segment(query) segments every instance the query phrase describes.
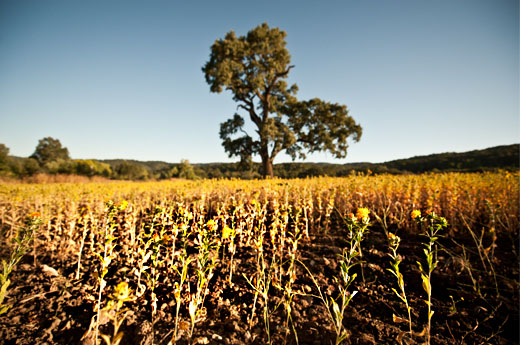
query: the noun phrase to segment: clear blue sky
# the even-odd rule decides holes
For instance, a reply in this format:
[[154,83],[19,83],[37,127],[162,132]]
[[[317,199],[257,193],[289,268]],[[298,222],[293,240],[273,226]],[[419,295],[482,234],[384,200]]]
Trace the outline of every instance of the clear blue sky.
[[[299,85],[298,99],[319,98],[348,106],[350,113],[364,128],[360,143],[351,143],[346,160],[336,160],[329,154],[310,155],[307,160],[341,163],[366,161],[378,162],[424,154],[470,150],[520,142],[519,105],[519,0],[450,0],[264,1],[96,1],[0,0],[0,139],[16,156],[30,156],[40,138],[50,136],[59,139],[74,158],[121,158],[177,162],[184,158],[194,163],[236,161],[225,153],[218,135],[219,125],[234,114],[236,107],[229,93],[211,94],[200,69],[208,59],[212,43],[233,29],[240,36],[263,22],[286,31],[288,47],[294,66],[288,82]],[[288,156],[279,155],[275,162],[291,161]]]

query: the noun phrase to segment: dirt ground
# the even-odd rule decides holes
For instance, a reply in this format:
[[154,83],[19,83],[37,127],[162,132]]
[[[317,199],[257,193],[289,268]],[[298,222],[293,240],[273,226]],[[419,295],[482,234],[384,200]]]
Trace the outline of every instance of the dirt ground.
[[[498,243],[494,256],[495,275],[484,272],[478,261],[478,253],[471,252],[473,267],[468,267],[460,257],[460,247],[446,237],[438,242],[449,252],[439,252],[440,264],[433,273],[431,344],[519,344],[518,256],[512,252],[510,242]],[[36,249],[36,262],[32,253],[27,254],[10,276],[11,284],[6,302],[14,306],[0,318],[0,339],[2,344],[93,344],[92,337],[82,338],[88,329],[92,318],[96,292],[96,278],[86,273],[78,280],[74,280],[77,257],[70,255],[49,255],[44,246]],[[346,310],[343,323],[348,333],[345,344],[408,344],[423,343],[427,340],[421,334],[427,322],[425,297],[416,261],[424,260],[420,236],[405,232],[399,233],[401,240],[399,251],[403,258],[401,267],[411,308],[415,334],[411,338],[407,331],[409,325],[398,318],[407,318],[406,308],[390,288],[397,288],[397,281],[387,270],[390,266],[386,236],[382,229],[373,227],[363,243],[363,264],[356,266],[357,277],[348,290],[357,291]],[[255,267],[253,252],[239,249],[235,257],[236,267],[231,287],[226,280],[227,274],[225,261],[219,264],[211,281],[209,294],[205,301],[206,315],[196,323],[191,343],[198,344],[267,344],[267,339],[262,314],[262,301],[258,301],[252,327],[247,326],[254,295],[242,274],[250,272]],[[171,339],[174,327],[175,305],[172,289],[174,276],[163,277],[158,290],[158,312],[153,325],[149,300],[144,297],[126,304],[129,310],[122,326],[124,336],[121,344],[167,344]],[[303,265],[298,263],[294,288],[303,293],[294,297],[292,313],[299,344],[334,344],[335,334],[327,310],[321,300],[310,295],[317,294],[317,289]],[[314,275],[323,292],[335,297],[338,291],[333,279],[339,272],[337,256],[345,244],[344,233],[337,231],[329,234],[315,235],[301,243],[299,259]],[[272,313],[270,328],[272,344],[297,344],[293,332],[285,326],[286,314],[282,305]],[[189,318],[187,309],[184,305],[181,309],[182,318],[179,344],[189,344],[187,332]],[[124,264],[109,270],[109,285],[129,272],[131,268]],[[270,303],[273,310],[280,300],[281,292],[272,287]],[[83,260],[85,272],[94,272],[94,258],[86,256]],[[112,332],[111,322],[102,319],[101,333],[108,334]],[[467,243],[471,249],[471,238],[457,238],[458,244]],[[476,291],[469,273],[471,271],[480,291]],[[8,249],[4,244],[1,257],[6,257]]]

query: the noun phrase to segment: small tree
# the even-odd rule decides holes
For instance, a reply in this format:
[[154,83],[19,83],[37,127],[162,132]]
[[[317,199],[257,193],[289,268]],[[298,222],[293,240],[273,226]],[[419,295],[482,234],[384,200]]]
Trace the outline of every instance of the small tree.
[[45,163],[56,161],[60,159],[65,160],[70,160],[68,149],[62,146],[60,141],[51,137],[45,137],[39,141],[34,153],[29,157],[36,159],[42,167]]
[[190,179],[197,179],[197,176],[194,171],[193,167],[189,162],[189,160],[183,159],[182,158],[178,171],[178,176],[179,178]]
[[297,85],[288,86],[285,80],[293,67],[290,63],[290,57],[285,40],[286,33],[276,28],[272,29],[265,23],[252,30],[245,36],[237,37],[233,31],[228,32],[224,39],[217,40],[211,47],[210,59],[202,69],[212,92],[220,93],[224,89],[232,92],[234,101],[238,102],[238,108],[246,112],[256,127],[258,137],[254,138],[244,130],[245,120],[237,112],[231,119],[221,124],[220,135],[225,149],[230,157],[235,156],[240,157],[242,163],[247,166],[252,161],[252,156],[257,155],[261,156],[264,177],[273,176],[273,161],[278,153],[285,150],[294,160],[296,157],[305,158],[305,152],[330,151],[335,158],[346,157],[348,145],[346,140],[350,137],[358,142],[363,130],[348,113],[347,106],[325,102],[317,98],[301,102],[296,99]]
[[26,176],[31,176],[35,174],[40,172],[41,170],[37,160],[33,158],[25,158],[23,162],[23,175]]
[[3,144],[0,144],[0,172],[6,170],[4,171],[8,171],[9,169],[8,158],[9,152],[9,148]]

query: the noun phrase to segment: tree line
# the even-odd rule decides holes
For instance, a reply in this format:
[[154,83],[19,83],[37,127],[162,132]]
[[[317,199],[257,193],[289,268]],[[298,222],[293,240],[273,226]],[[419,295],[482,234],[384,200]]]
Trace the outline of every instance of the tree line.
[[0,144],[0,176],[15,178],[23,178],[42,173],[47,174],[55,174],[78,175],[90,177],[99,176],[112,179],[133,180],[163,179],[172,178],[197,179],[193,168],[186,159],[177,164],[161,162],[141,162],[133,160],[125,160],[121,159],[111,160],[81,159],[71,159],[68,149],[62,146],[60,140],[50,137],[45,137],[39,141],[33,154],[28,157],[9,156],[9,149],[5,144]]
[[[263,177],[264,164],[252,162],[244,166],[243,162],[229,163],[190,164],[189,160],[183,160],[179,163],[170,163],[159,161],[142,161],[119,159],[106,160],[86,159],[71,159],[67,148],[62,146],[59,140],[51,137],[40,139],[33,154],[28,157],[18,157],[9,155],[9,148],[0,143],[0,176],[15,178],[22,178],[41,173],[50,174],[70,174],[90,177],[99,176],[110,179],[129,180],[156,180],[176,178],[186,179],[221,178],[254,179]],[[342,164],[320,163],[282,163],[273,165],[273,175],[282,178],[301,178],[317,176],[346,176],[354,174],[410,174],[430,172],[469,172],[490,171],[499,169],[510,170],[518,170],[520,165],[520,144],[515,144],[461,153],[446,153],[415,157],[381,163],[352,163]]]

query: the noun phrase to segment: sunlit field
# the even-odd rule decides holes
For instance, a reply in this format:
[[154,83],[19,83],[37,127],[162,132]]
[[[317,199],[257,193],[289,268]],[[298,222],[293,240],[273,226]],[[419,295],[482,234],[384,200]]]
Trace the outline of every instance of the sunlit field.
[[65,183],[42,184],[8,183],[0,184],[1,257],[4,263],[1,277],[0,336],[3,344],[369,344],[518,344],[519,297],[519,173],[499,173],[355,176],[340,178],[175,181],[159,182]]

